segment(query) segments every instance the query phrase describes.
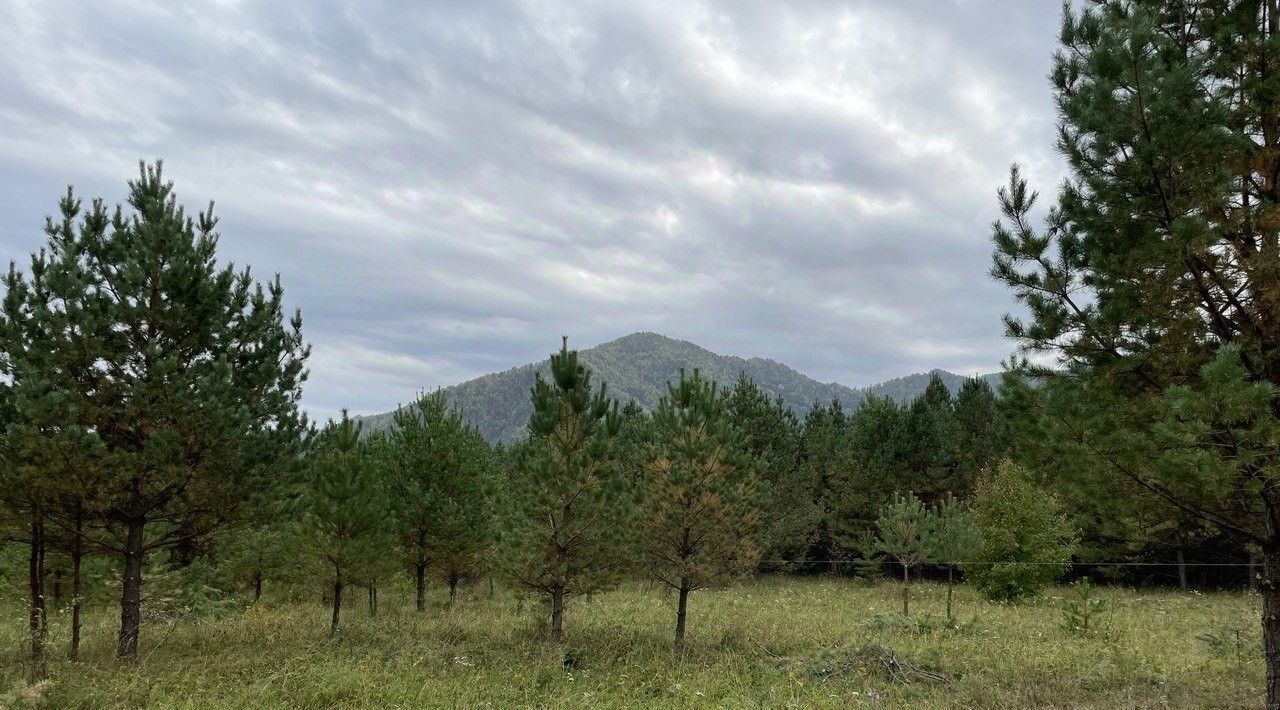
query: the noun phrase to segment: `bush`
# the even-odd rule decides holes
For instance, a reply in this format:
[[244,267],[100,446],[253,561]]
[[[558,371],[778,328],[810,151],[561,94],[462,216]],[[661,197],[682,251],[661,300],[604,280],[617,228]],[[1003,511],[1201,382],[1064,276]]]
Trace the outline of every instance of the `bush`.
[[982,543],[974,563],[965,566],[965,570],[976,587],[991,599],[1012,600],[1035,595],[1054,582],[1062,575],[1071,552],[1074,533],[1055,495],[1036,486],[1021,467],[1006,461],[984,473],[977,485],[974,501],[974,513],[981,531]]

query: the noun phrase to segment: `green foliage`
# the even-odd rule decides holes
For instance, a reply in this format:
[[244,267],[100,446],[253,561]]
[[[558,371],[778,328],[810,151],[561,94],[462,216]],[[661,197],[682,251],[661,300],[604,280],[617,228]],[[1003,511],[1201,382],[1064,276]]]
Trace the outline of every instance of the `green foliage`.
[[974,511],[982,541],[973,563],[964,567],[970,578],[983,593],[994,599],[1017,599],[1037,594],[1060,577],[1071,554],[1074,533],[1062,512],[1055,496],[1032,483],[1024,469],[1006,461],[990,469],[978,482],[974,503]]
[[763,557],[770,560],[803,560],[812,547],[820,522],[819,491],[822,484],[813,478],[813,469],[801,465],[801,428],[796,416],[780,397],[772,399],[752,380],[743,373],[727,394],[726,415],[743,437],[743,446],[753,461],[759,475],[761,507],[771,513],[761,518],[760,536]]
[[676,639],[683,639],[686,598],[691,591],[722,583],[753,571],[758,558],[756,531],[760,515],[755,463],[745,450],[743,434],[728,415],[726,396],[696,371],[669,385],[669,394],[661,400],[653,419],[655,433],[641,511],[637,518],[641,543],[653,578],[680,592]]
[[930,561],[953,566],[969,561],[982,549],[982,531],[976,516],[968,505],[953,497],[949,497],[935,508],[929,520],[932,526],[929,536],[931,541],[930,550]]
[[[1034,224],[1037,197],[1015,166],[998,200],[1005,218],[995,225],[992,274],[1011,288],[1027,318],[1006,317],[1007,331],[1036,362],[1018,362],[1019,371],[1039,376],[1045,391],[1031,400],[1031,426],[1049,435],[1044,449],[1079,453],[1088,463],[1057,463],[1080,480],[1102,476],[1101,492],[1133,495],[1118,512],[1140,511],[1152,499],[1265,552],[1267,577],[1280,567],[1280,498],[1270,492],[1280,461],[1275,392],[1280,382],[1280,353],[1275,336],[1280,317],[1280,222],[1273,218],[1280,204],[1273,177],[1280,169],[1280,74],[1276,49],[1280,31],[1274,2],[1197,3],[1119,0],[1066,6],[1051,78],[1059,116],[1058,147],[1070,170],[1042,228]],[[1280,613],[1279,580],[1263,579],[1270,707],[1280,705]]]
[[384,443],[380,440],[361,440],[359,423],[350,419],[344,409],[340,422],[330,422],[318,436],[311,453],[298,505],[295,533],[300,549],[313,564],[312,571],[332,584],[334,605],[331,632],[338,630],[343,588],[354,582],[373,582],[385,576],[395,558],[391,508],[379,448]]
[[1075,581],[1062,602],[1062,617],[1061,626],[1065,631],[1082,634],[1088,634],[1099,630],[1100,616],[1108,611],[1109,607],[1107,600],[1099,595],[1089,579],[1085,577]]
[[[302,341],[300,315],[285,318],[280,280],[257,283],[248,271],[216,263],[217,221],[211,211],[188,217],[158,165],[140,167],[138,179],[129,183],[128,212],[96,200],[86,209],[70,190],[59,204],[60,218],[46,221],[47,247],[32,255],[29,274],[9,271],[0,323],[0,374],[10,395],[7,432],[7,460],[16,457],[40,472],[41,486],[5,487],[6,491],[40,491],[40,514],[32,516],[33,532],[45,514],[77,521],[61,527],[79,531],[85,517],[112,534],[101,541],[123,557],[119,654],[125,657],[137,653],[143,562],[148,551],[173,547],[178,563],[191,562],[189,553],[276,472],[296,459],[305,422],[297,407],[308,349]],[[37,452],[71,455],[57,467],[32,456]],[[92,462],[71,471],[76,458]]]
[[933,535],[936,527],[931,513],[918,498],[911,494],[904,496],[895,494],[893,501],[882,508],[876,523],[876,533],[873,543],[875,550],[892,558],[900,565],[903,573],[903,615],[909,615],[909,589],[911,568],[928,558],[933,552],[936,541]]
[[578,360],[577,352],[567,349],[567,338],[560,351],[550,356],[550,379],[538,375],[531,392],[533,409],[529,422],[530,437],[520,448],[510,484],[502,562],[510,578],[522,587],[547,596],[552,608],[551,640],[559,642],[565,596],[588,593],[613,585],[623,570],[625,550],[623,535],[631,505],[629,483],[618,460],[616,441],[621,425],[617,404],[606,396],[604,387],[592,388],[590,372]]
[[874,544],[876,551],[889,556],[907,569],[927,559],[932,555],[936,542],[932,534],[934,527],[930,512],[919,499],[912,494],[904,495],[895,495],[893,501],[882,508],[876,523]]
[[397,537],[419,579],[426,567],[432,567],[455,589],[460,577],[477,572],[493,550],[495,481],[491,449],[475,429],[465,424],[458,410],[449,408],[440,393],[421,396],[413,406],[399,409],[395,416],[395,426],[388,434],[386,445],[389,480],[388,491],[395,514]]

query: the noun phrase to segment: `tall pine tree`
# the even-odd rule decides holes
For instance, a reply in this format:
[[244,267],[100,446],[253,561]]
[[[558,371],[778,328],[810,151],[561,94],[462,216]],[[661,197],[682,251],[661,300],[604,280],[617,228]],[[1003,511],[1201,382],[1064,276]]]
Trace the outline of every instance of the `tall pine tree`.
[[1007,318],[1008,330],[1028,351],[1058,358],[1049,368],[1026,367],[1044,378],[1040,412],[1054,422],[1065,446],[1103,462],[1105,475],[1127,478],[1148,492],[1260,549],[1264,562],[1261,583],[1268,708],[1280,708],[1280,490],[1274,484],[1280,452],[1275,430],[1280,413],[1280,229],[1280,75],[1280,2],[1273,0],[1189,3],[1184,0],[1108,0],[1065,11],[1052,78],[1059,114],[1059,146],[1071,170],[1042,230],[1032,223],[1036,197],[1016,170],[999,198],[1006,219],[996,225],[994,276],[1009,284],[1030,315],[1026,320]]
[[62,220],[46,225],[59,295],[43,299],[38,288],[27,289],[39,318],[54,325],[67,361],[39,369],[44,380],[76,402],[75,424],[92,431],[101,442],[107,466],[99,483],[101,509],[112,535],[99,543],[120,555],[122,562],[119,656],[136,655],[140,625],[144,558],[149,551],[177,547],[202,537],[229,518],[253,488],[281,462],[295,460],[304,424],[297,407],[308,349],[302,341],[300,315],[286,320],[279,279],[259,285],[248,272],[216,264],[218,234],[211,210],[190,218],[178,203],[158,164],[140,167],[139,179],[129,182],[129,213],[96,200],[86,211],[70,191],[60,204]]
[[691,376],[682,371],[679,381],[670,384],[654,415],[655,441],[651,455],[642,511],[638,517],[641,545],[654,578],[678,592],[675,642],[684,643],[688,597],[692,591],[714,585],[753,570],[758,556],[756,532],[760,517],[756,464],[746,451],[744,435],[728,415],[726,398],[714,382],[707,381],[695,370]]
[[550,356],[550,380],[538,374],[531,392],[533,407],[529,423],[529,438],[520,451],[511,482],[504,561],[513,581],[544,596],[550,607],[550,641],[561,642],[566,600],[572,595],[588,593],[609,586],[617,579],[622,565],[624,519],[629,507],[628,483],[617,461],[616,440],[620,426],[617,403],[606,396],[605,387],[593,388],[589,370],[579,362],[577,351],[568,350],[566,338],[560,351]]

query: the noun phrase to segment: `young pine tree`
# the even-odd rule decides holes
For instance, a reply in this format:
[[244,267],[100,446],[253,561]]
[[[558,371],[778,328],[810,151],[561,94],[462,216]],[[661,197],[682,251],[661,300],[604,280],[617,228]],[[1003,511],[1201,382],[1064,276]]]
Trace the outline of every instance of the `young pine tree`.
[[929,558],[934,548],[932,514],[919,499],[912,494],[906,496],[895,495],[893,501],[882,508],[876,523],[874,545],[877,551],[890,557],[900,565],[903,575],[903,616],[909,615],[911,568]]
[[478,432],[464,422],[458,410],[449,408],[440,393],[421,396],[413,406],[397,410],[388,442],[393,463],[391,470],[391,499],[396,512],[397,535],[414,568],[417,610],[425,610],[425,575],[428,567],[436,567],[449,587],[451,604],[455,601],[457,585],[463,576],[477,570],[493,549],[493,506],[495,481],[492,451]]
[[688,597],[692,591],[721,583],[752,571],[759,555],[756,534],[760,516],[755,462],[746,452],[744,435],[732,422],[727,407],[727,398],[695,370],[690,377],[682,371],[678,382],[668,384],[668,394],[662,398],[653,418],[654,436],[642,509],[638,518],[639,538],[653,577],[678,592],[675,640],[680,645],[685,637]]
[[606,398],[604,386],[592,388],[590,372],[579,362],[577,352],[567,349],[567,337],[560,351],[550,357],[550,380],[538,373],[532,391],[533,409],[529,423],[529,438],[519,453],[508,491],[508,525],[504,561],[510,577],[521,586],[544,596],[550,606],[550,640],[556,644],[562,640],[564,611],[567,597],[608,587],[617,578],[622,562],[624,521],[628,510],[627,483],[616,461],[615,441],[620,425],[616,402]]
[[385,568],[388,558],[393,558],[390,513],[385,487],[379,479],[383,472],[370,449],[370,443],[361,439],[361,425],[349,418],[344,410],[340,422],[331,421],[319,435],[311,452],[300,499],[297,538],[305,554],[314,561],[331,586],[332,615],[329,633],[336,634],[339,628],[344,589],[352,583],[367,582]]
[[976,517],[969,507],[954,497],[949,496],[935,508],[930,518],[932,529],[928,537],[932,540],[931,561],[947,565],[948,581],[946,611],[948,621],[953,619],[953,596],[955,577],[954,573],[957,566],[974,558],[981,548],[982,540]]

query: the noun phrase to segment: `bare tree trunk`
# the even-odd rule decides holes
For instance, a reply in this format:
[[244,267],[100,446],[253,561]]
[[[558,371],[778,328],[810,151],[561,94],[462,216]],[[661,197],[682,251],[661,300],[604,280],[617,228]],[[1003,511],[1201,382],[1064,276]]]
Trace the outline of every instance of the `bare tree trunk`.
[[1272,539],[1263,554],[1263,573],[1259,585],[1262,597],[1262,620],[1266,671],[1267,707],[1271,710],[1280,710],[1280,541],[1273,532]]
[[[1262,597],[1262,627],[1266,673],[1266,707],[1270,710],[1280,710],[1280,502],[1264,495],[1267,506],[1267,537],[1261,548],[1263,560],[1263,572],[1256,581]],[[1251,562],[1255,554],[1251,550]]]
[[416,602],[416,607],[417,611],[421,612],[425,610],[425,574],[426,566],[424,562],[420,560],[416,563],[415,572]]
[[330,632],[331,636],[335,635],[339,629],[343,584],[340,576],[336,576],[332,589],[332,615]]
[[119,632],[117,655],[121,658],[133,658],[137,655],[141,618],[141,596],[142,570],[145,552],[144,547],[144,521],[140,519],[132,519],[127,522],[127,534],[124,552],[124,567],[122,575],[121,610],[121,624]]
[[261,571],[255,571],[254,576],[254,604],[261,600],[263,576]]
[[902,600],[903,604],[903,616],[909,616],[909,603],[910,581],[910,574],[908,565],[904,564],[902,566],[904,575],[903,584]]
[[948,584],[947,591],[946,612],[948,621],[953,620],[952,605],[954,582],[954,564],[948,564]]
[[450,572],[448,580],[449,590],[449,605],[451,608],[455,605],[457,592],[457,588],[459,581],[459,576],[458,571],[454,570]]
[[45,643],[47,632],[47,620],[44,595],[44,554],[45,550],[44,525],[41,511],[37,508],[33,511],[30,527],[29,583],[30,603],[29,625],[31,650],[31,671],[30,678],[33,683],[47,678],[47,667],[45,655]]
[[1188,587],[1187,570],[1183,546],[1179,545],[1176,553],[1179,584],[1180,590],[1186,591]]
[[62,594],[62,582],[64,575],[64,570],[60,567],[55,570],[53,585],[53,605],[55,609],[61,608]]
[[369,616],[372,618],[376,618],[378,610],[377,603],[377,587],[376,583],[370,583],[367,588],[368,592],[368,602]]
[[81,633],[81,614],[82,602],[81,597],[83,545],[83,511],[81,505],[78,501],[75,508],[74,531],[71,553],[72,569],[72,598],[71,635],[69,655],[70,660],[74,661],[78,659]]
[[562,639],[564,600],[564,593],[562,589],[557,588],[551,595],[551,614],[550,641],[558,645]]
[[679,591],[677,617],[675,633],[675,642],[678,647],[683,645],[686,631],[687,607],[687,602],[690,591],[690,587],[687,577],[682,577]]

